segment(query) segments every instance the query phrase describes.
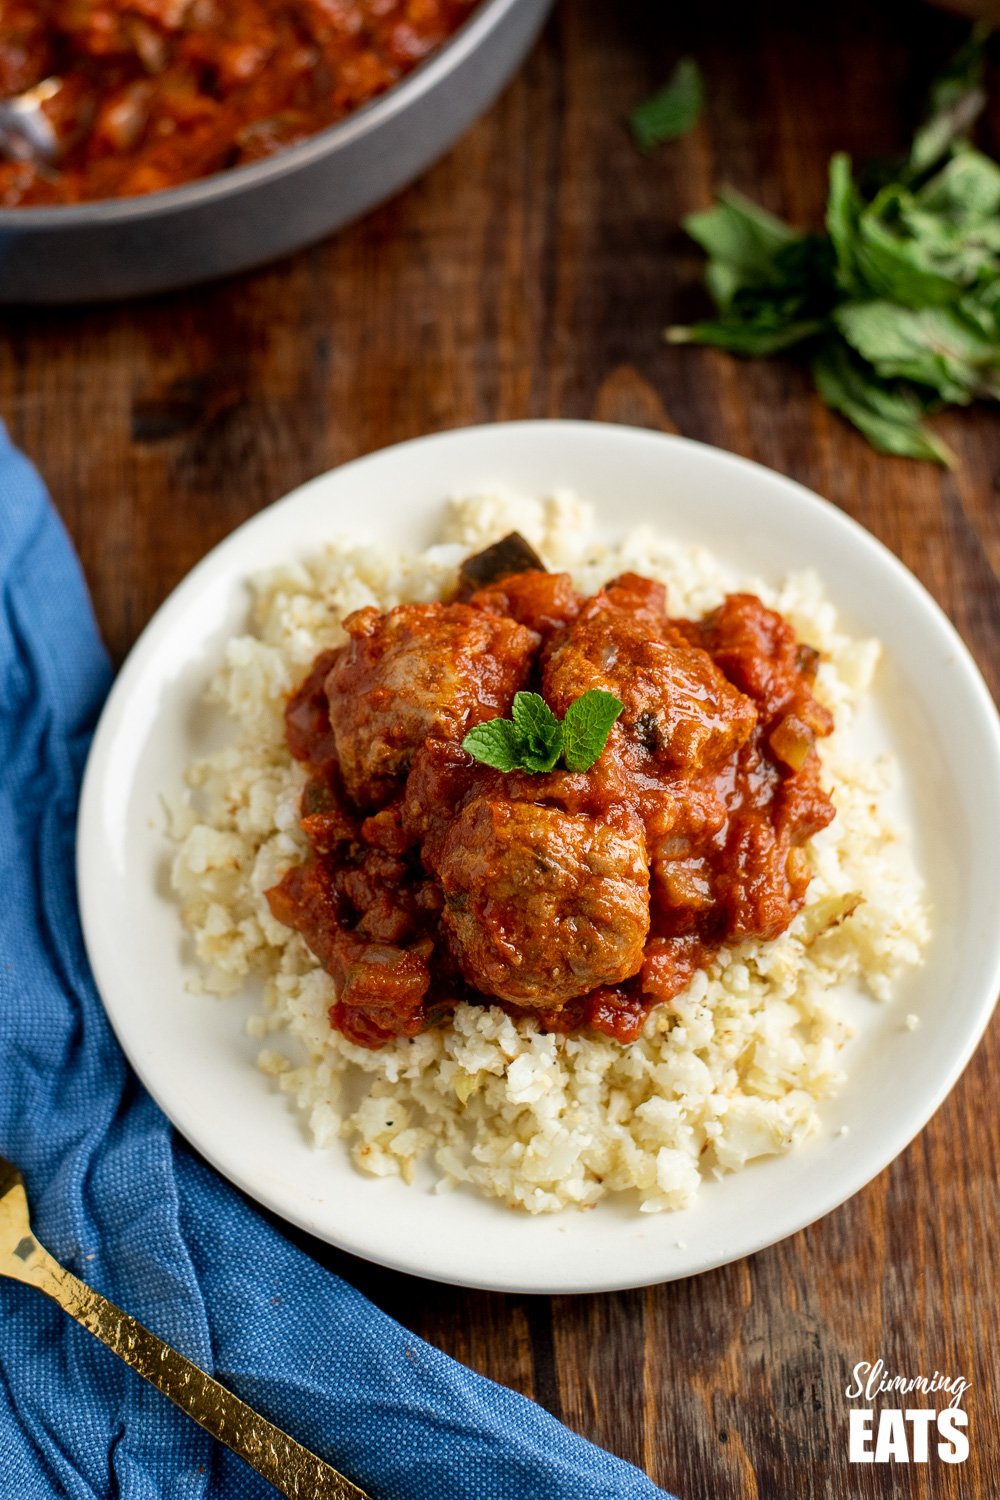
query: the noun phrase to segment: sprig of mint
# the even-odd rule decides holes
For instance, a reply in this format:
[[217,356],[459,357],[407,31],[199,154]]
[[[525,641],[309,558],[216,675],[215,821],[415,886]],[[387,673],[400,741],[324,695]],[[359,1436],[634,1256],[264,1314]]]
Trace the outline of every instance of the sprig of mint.
[[645,153],[661,144],[681,138],[691,130],[697,121],[702,107],[704,92],[702,75],[696,60],[685,56],[678,62],[666,84],[658,91],[633,109],[629,117],[629,126],[636,145]]
[[1000,398],[1000,166],[971,145],[966,135],[984,105],[984,47],[989,30],[979,27],[932,90],[928,118],[916,134],[908,157],[891,168],[869,168],[858,183],[846,154],[831,159],[825,235],[800,233],[735,192],[722,191],[714,208],[688,217],[684,226],[709,257],[705,278],[718,315],[691,326],[667,329],[669,342],[710,344],[740,355],[767,356],[794,348],[807,359],[822,399],[854,423],[877,450],[951,465],[954,456],[926,425],[924,418],[945,405]]
[[567,770],[577,772],[589,770],[602,753],[613,725],[623,710],[623,704],[610,692],[594,689],[584,693],[569,706],[561,723],[539,693],[518,692],[512,702],[511,719],[497,718],[476,725],[463,739],[462,748],[480,762],[504,772],[522,770],[534,773],[551,773],[561,757]]

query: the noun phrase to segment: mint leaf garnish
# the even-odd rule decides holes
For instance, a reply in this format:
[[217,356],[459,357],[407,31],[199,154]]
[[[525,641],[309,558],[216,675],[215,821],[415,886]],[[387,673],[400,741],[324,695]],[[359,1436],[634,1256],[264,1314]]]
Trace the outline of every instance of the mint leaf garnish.
[[703,80],[697,62],[688,56],[679,61],[667,83],[658,91],[635,108],[628,119],[634,140],[641,151],[649,151],[659,144],[678,139],[688,133],[696,123],[702,107],[704,92]]
[[509,772],[520,767],[519,748],[519,738],[514,724],[508,720],[498,718],[476,725],[465,737],[461,746],[478,761],[502,771]]
[[512,719],[519,738],[520,761],[523,768],[533,772],[544,773],[553,770],[563,748],[563,730],[557,718],[541,696],[534,693],[520,692],[515,695],[512,706]]
[[882,452],[949,465],[952,461],[951,452],[921,421],[927,407],[919,401],[914,392],[882,381],[842,343],[831,343],[817,353],[812,366],[813,378],[825,402],[853,422],[875,448]]
[[586,771],[595,763],[603,750],[612,726],[623,710],[623,705],[619,699],[609,692],[601,690],[590,690],[575,701],[567,710],[562,725],[563,755],[566,768],[571,771]]
[[924,172],[940,162],[954,143],[964,139],[987,102],[983,84],[985,67],[985,47],[991,29],[988,23],[980,22],[975,26],[969,39],[950,62],[946,71],[933,85],[930,94],[928,116],[914,138],[908,165],[914,173]]
[[519,770],[542,774],[552,771],[562,755],[566,769],[576,772],[590,770],[605,747],[611,728],[623,709],[622,703],[611,693],[601,690],[589,690],[571,704],[561,724],[540,694],[522,692],[514,696],[511,719],[496,718],[477,725],[463,739],[462,748],[480,762],[504,772]]

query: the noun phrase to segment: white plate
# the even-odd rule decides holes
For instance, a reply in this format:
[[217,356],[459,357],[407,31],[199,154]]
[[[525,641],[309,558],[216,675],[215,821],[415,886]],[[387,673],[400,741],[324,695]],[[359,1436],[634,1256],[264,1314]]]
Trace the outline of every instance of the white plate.
[[[1000,981],[1000,925],[996,920],[997,850],[1000,846],[1000,733],[993,703],[965,647],[926,592],[890,553],[842,513],[785,478],[734,456],[674,437],[591,423],[533,422],[448,432],[390,448],[314,480],[238,529],[197,566],[158,612],[133,650],[105,707],[88,764],[79,823],[79,882],[87,949],[112,1025],[141,1079],[183,1134],[227,1177],[288,1220],[353,1253],[407,1272],[480,1288],[549,1292],[606,1290],[678,1278],[747,1255],[807,1225],[855,1193],[898,1154],[938,1107],[969,1058],[989,1017]],[[607,531],[646,521],[683,540],[702,541],[731,566],[777,581],[791,569],[816,565],[848,629],[880,638],[887,649],[871,724],[872,744],[895,747],[905,769],[908,809],[933,908],[933,939],[925,967],[904,983],[893,1004],[855,1003],[861,1033],[849,1046],[847,1086],[823,1111],[823,1129],[806,1147],[705,1185],[695,1206],[675,1214],[641,1215],[625,1204],[531,1218],[461,1191],[443,1195],[359,1175],[342,1149],[318,1151],[308,1144],[289,1104],[254,1067],[255,1046],[242,1031],[248,1003],[190,995],[177,910],[168,893],[161,793],[175,790],[203,732],[199,700],[227,637],[245,627],[248,576],[280,559],[306,555],[344,531],[418,548],[433,539],[444,498],[499,483],[533,495],[567,485],[592,502]],[[921,1016],[919,1030],[904,1029],[906,1012]]]

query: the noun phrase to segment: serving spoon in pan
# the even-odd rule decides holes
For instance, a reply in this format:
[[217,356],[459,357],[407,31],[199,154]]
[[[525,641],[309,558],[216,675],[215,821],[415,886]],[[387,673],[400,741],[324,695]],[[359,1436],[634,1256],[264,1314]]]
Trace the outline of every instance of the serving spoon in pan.
[[62,89],[62,80],[50,76],[19,95],[0,101],[0,159],[31,162],[41,165],[53,165],[59,155],[60,145],[55,129],[43,106]]
[[20,1171],[0,1155],[0,1274],[41,1290],[216,1438],[225,1444],[286,1496],[299,1500],[370,1500],[363,1490],[260,1415],[213,1378],[59,1264],[34,1238],[30,1226],[26,1194]]

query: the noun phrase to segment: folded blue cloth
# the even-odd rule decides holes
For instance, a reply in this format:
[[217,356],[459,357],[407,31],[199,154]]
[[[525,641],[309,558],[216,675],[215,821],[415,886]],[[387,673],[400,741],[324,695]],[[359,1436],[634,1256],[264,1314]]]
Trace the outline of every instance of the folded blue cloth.
[[[73,871],[76,803],[86,748],[111,677],[76,561],[38,476],[0,432],[0,1151],[23,1169],[37,1236],[55,1256],[381,1500],[596,1500],[605,1497],[651,1500],[664,1494],[633,1467],[580,1439],[529,1400],[476,1375],[417,1338],[288,1242],[189,1152],[131,1072],[110,1030],[90,975],[79,928]],[[0,1489],[13,1500],[263,1500],[276,1492],[36,1291],[0,1282]]]

